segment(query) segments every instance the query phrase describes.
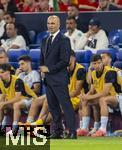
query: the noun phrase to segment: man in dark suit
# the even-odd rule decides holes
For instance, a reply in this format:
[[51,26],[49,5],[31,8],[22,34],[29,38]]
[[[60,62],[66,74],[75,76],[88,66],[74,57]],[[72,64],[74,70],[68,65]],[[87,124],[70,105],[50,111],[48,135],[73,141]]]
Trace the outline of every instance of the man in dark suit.
[[66,123],[69,129],[69,133],[68,138],[72,139],[76,138],[75,116],[75,114],[70,100],[68,88],[69,78],[67,68],[68,64],[69,66],[70,52],[71,48],[69,39],[60,33],[60,21],[59,17],[55,16],[50,16],[49,18],[48,16],[47,24],[48,30],[50,33],[49,37],[45,38],[42,40],[41,49],[41,65],[40,69],[42,74],[46,74],[44,79],[46,87],[46,93],[50,111],[53,117],[54,125],[54,132],[50,137],[50,138],[54,138],[59,139],[57,138],[62,138],[63,129],[62,126],[62,110],[63,110],[66,121]]

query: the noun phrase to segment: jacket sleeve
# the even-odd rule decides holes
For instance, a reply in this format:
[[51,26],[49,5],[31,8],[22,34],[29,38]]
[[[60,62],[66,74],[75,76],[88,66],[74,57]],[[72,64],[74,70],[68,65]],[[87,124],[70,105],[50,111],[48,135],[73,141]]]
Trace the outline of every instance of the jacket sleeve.
[[40,52],[41,50],[40,55],[40,66],[43,66],[44,64],[44,60],[43,47],[43,40],[40,47]]

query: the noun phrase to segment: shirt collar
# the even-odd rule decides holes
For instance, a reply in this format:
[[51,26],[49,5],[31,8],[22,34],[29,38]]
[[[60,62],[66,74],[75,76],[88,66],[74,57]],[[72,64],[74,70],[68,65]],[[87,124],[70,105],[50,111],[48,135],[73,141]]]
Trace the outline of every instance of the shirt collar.
[[55,38],[60,31],[59,29],[58,31],[53,34],[50,34],[50,36],[53,36],[53,40]]

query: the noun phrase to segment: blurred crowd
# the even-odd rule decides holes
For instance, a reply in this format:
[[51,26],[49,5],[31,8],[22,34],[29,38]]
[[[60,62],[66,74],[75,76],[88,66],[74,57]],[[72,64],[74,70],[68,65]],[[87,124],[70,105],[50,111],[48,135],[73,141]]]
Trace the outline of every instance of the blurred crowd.
[[44,12],[61,11],[68,11],[69,4],[70,5],[76,5],[80,11],[102,11],[117,10],[121,10],[122,8],[122,0],[0,0],[0,9],[4,10],[5,12],[9,11],[18,12]]

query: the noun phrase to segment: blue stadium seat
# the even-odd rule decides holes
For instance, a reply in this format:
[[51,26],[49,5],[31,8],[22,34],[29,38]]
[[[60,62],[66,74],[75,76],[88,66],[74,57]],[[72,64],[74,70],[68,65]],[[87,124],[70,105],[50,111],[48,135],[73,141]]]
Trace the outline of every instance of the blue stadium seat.
[[117,59],[118,61],[122,61],[122,50],[119,50],[118,54],[117,52]]
[[122,61],[117,61],[112,65],[117,68],[122,69]]
[[116,29],[118,30],[114,30],[110,32],[109,31],[108,37],[110,46],[111,45],[120,45],[118,44],[122,43],[122,30],[120,29]]
[[39,62],[40,60],[40,51],[41,53],[40,49],[30,49],[29,54],[29,55],[32,59],[32,62]]
[[87,72],[88,71],[89,65],[89,63],[81,63],[81,66],[82,64],[85,68]]
[[116,56],[117,50],[113,48],[108,48],[110,49],[105,49],[99,50],[98,49],[97,54],[101,54],[105,52],[110,53],[112,57],[112,62],[116,61]]
[[89,63],[92,55],[92,52],[89,50],[80,50],[82,51],[79,50],[77,51],[76,52],[76,59],[78,63]]
[[38,69],[41,57],[40,59],[40,51],[41,53],[40,49],[30,49],[29,54],[29,55],[32,59],[32,68],[34,69]]
[[42,44],[30,44],[29,47],[29,49],[39,49],[41,45]]
[[19,66],[18,62],[9,62],[10,64],[10,66],[11,64],[13,68],[14,66],[14,69],[17,69]]
[[36,44],[40,44],[43,38],[49,35],[49,32],[47,31],[42,31],[44,32],[39,32],[41,33],[37,34],[36,40]]
[[34,44],[35,43],[36,33],[34,30],[30,30],[29,33],[29,37],[31,41],[31,44]]
[[10,63],[11,62],[18,62],[18,58],[23,55],[28,55],[28,50],[18,49],[13,49],[12,51],[12,49],[8,51],[8,55]]

